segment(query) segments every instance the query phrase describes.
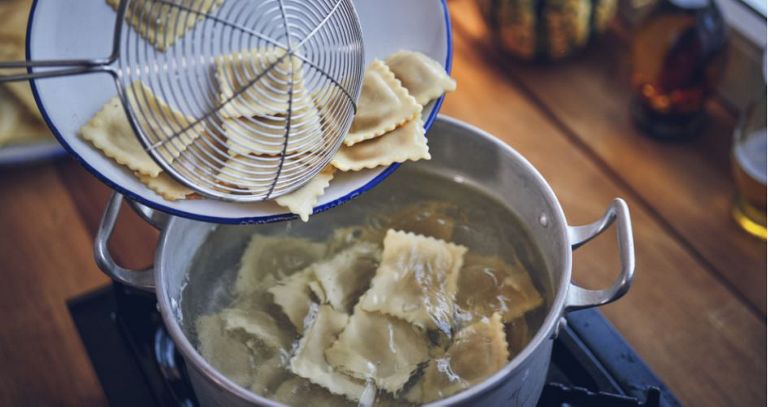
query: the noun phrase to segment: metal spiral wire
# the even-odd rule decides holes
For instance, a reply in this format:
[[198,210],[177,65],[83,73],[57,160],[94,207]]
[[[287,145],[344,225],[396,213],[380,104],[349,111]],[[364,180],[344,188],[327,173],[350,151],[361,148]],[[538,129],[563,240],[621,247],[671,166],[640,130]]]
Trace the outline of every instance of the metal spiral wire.
[[[128,2],[126,21],[121,30],[118,64],[118,89],[132,125],[149,154],[172,177],[207,197],[244,202],[271,199],[290,192],[305,184],[328,164],[350,127],[363,77],[363,49],[361,28],[351,0],[123,0]],[[167,47],[165,51],[156,50],[152,43]],[[169,106],[156,105],[152,95]]]

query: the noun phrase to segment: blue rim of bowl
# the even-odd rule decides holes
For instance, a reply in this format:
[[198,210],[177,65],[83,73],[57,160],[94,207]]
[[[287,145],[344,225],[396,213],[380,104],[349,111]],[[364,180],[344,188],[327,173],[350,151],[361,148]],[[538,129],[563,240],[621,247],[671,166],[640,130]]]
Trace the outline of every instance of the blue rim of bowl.
[[[44,120],[63,148],[100,181],[127,198],[154,209],[176,216],[209,223],[228,224],[261,224],[296,219],[298,215],[287,213],[256,217],[226,218],[204,215],[183,211],[166,206],[138,195],[112,181],[84,160],[65,140],[57,128],[53,124],[41,102],[35,80],[29,80],[34,98]],[[317,214],[352,200],[380,183],[395,171],[401,164],[394,163],[361,187],[337,199],[314,208],[312,214]],[[451,73],[453,48],[450,16],[446,0],[441,0],[444,17],[444,27],[446,31],[447,49],[445,65],[446,72]],[[31,30],[39,0],[33,0],[27,27],[25,53],[27,61],[31,59]],[[424,124],[425,131],[429,130],[436,119],[445,97],[444,95],[436,100],[433,108]],[[32,73],[32,68],[28,66],[28,72]]]

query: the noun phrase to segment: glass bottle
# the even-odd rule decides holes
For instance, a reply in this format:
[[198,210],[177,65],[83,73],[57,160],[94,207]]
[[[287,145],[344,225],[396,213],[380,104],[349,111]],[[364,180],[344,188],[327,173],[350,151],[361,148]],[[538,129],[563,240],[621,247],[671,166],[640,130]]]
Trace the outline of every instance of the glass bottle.
[[714,0],[660,0],[639,26],[635,34],[632,49],[632,75],[633,97],[631,108],[633,118],[638,126],[652,136],[665,139],[681,139],[691,137],[699,131],[705,118],[704,105],[707,97],[714,88],[723,70],[725,61],[726,30],[724,20]]

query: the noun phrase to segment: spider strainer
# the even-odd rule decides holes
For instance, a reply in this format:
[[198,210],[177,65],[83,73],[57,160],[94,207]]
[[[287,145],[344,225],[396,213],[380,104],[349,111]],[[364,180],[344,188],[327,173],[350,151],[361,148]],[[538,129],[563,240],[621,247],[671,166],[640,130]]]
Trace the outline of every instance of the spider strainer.
[[296,189],[307,182],[328,164],[350,127],[363,77],[363,54],[362,33],[356,12],[350,0],[121,0],[109,0],[118,7],[111,55],[104,59],[1,62],[0,68],[41,68],[32,73],[0,76],[0,82],[85,74],[99,72],[111,74],[131,126],[147,152],[172,177],[205,196],[230,201],[247,202],[271,199]]

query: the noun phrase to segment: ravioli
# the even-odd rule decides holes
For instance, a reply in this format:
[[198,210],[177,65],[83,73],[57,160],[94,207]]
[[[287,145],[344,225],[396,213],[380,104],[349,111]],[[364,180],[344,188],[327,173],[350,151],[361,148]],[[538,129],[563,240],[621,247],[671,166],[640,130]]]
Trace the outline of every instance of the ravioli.
[[277,389],[282,383],[291,378],[291,374],[284,359],[283,355],[279,353],[275,353],[270,357],[257,365],[248,387],[254,393],[264,396]]
[[510,355],[515,355],[521,352],[530,340],[530,334],[529,327],[525,317],[520,317],[508,323],[505,323],[505,331]]
[[267,188],[274,182],[275,174],[279,164],[277,158],[274,159],[274,164],[254,160],[249,156],[233,156],[226,160],[216,176],[219,183],[228,186],[244,190],[263,190]]
[[335,310],[348,313],[352,311],[352,307],[362,293],[366,291],[375,272],[381,255],[381,251],[378,246],[370,243],[358,243],[344,250],[327,260],[315,263],[311,268],[322,289],[324,300],[332,306]]
[[343,146],[334,157],[331,162],[333,166],[342,171],[357,171],[367,168],[373,168],[381,166],[387,166],[394,163],[402,163],[409,160],[414,161],[431,158],[421,118],[417,118],[394,130],[378,138],[356,144],[352,146]]
[[314,275],[311,267],[289,276],[279,282],[267,290],[274,296],[274,302],[280,306],[285,314],[299,333],[304,333],[304,328],[305,318],[308,314],[311,303],[312,305],[311,290],[308,284],[313,280]]
[[458,392],[480,382],[505,366],[509,357],[503,325],[500,314],[494,314],[489,318],[484,318],[459,331],[443,357],[431,360],[419,381],[406,393],[406,399],[414,403],[424,403],[443,398]]
[[349,226],[351,227],[338,228],[334,230],[329,239],[328,246],[328,254],[333,255],[357,243],[372,243],[380,246],[383,240],[386,230],[375,228],[371,226]]
[[395,77],[388,67],[381,60],[374,60],[366,70],[364,76],[361,93],[358,100],[357,111],[349,132],[344,141],[345,145],[350,146],[366,140],[372,139],[390,132],[399,126],[418,117],[421,111],[421,107]]
[[358,405],[340,396],[335,395],[323,390],[321,387],[301,377],[294,377],[282,383],[277,389],[271,399],[290,406],[332,407],[341,407],[345,406],[354,407]]
[[[152,44],[160,51],[164,51],[171,47],[181,37],[189,30],[205,18],[204,14],[210,13],[223,3],[223,0],[174,0],[174,3],[183,6],[179,7],[168,4],[161,3],[155,0],[131,0],[127,9],[125,18],[139,33],[143,38]],[[106,0],[113,9],[117,10],[121,0]]]
[[196,322],[196,328],[200,354],[217,370],[241,386],[248,386],[255,371],[254,357],[251,351],[245,344],[228,334],[224,328],[224,322],[218,314],[199,317]]
[[402,320],[376,312],[368,312],[357,307],[338,339],[325,353],[328,362],[337,369],[361,380],[373,380],[377,387],[394,393],[401,389],[408,380],[419,364],[429,359],[428,339],[425,332]]
[[402,50],[390,55],[385,61],[388,66],[395,76],[415,99],[422,106],[437,98],[447,91],[454,91],[456,88],[456,81],[449,76],[442,65],[423,54],[418,52]]
[[250,240],[242,256],[235,284],[235,291],[239,296],[256,293],[264,290],[279,280],[298,271],[303,269],[323,257],[326,249],[325,245],[308,239],[289,237],[268,236],[255,233]]
[[381,262],[369,289],[360,301],[362,308],[367,311],[376,311],[400,318],[426,329],[437,329],[449,335],[453,320],[454,300],[457,289],[457,281],[467,248],[436,239],[390,229],[386,234]]
[[348,318],[347,314],[333,310],[329,305],[321,305],[318,309],[316,318],[306,331],[299,343],[298,349],[290,362],[291,371],[297,375],[307,379],[314,383],[324,387],[334,394],[342,395],[354,401],[359,399],[365,388],[365,383],[357,380],[337,371],[326,362],[324,352],[334,341],[347,324]]
[[[152,177],[157,177],[162,169],[145,150],[131,126],[119,97],[115,96],[106,103],[79,131],[80,136],[91,143],[106,155],[135,172]],[[147,137],[154,142],[167,140],[158,150],[165,161],[172,162],[202,133],[202,124],[197,124],[191,128],[187,129],[195,120],[175,110],[154,95],[150,89],[138,82],[134,82],[127,90],[127,99]]]
[[144,149],[133,130],[125,114],[119,97],[115,96],[107,102],[79,132],[81,137],[90,142],[107,156],[119,163],[140,174],[152,177],[156,177],[162,172],[161,168]]
[[261,343],[274,350],[282,350],[286,351],[290,349],[292,338],[290,332],[279,327],[277,322],[273,316],[263,310],[250,310],[235,308],[227,308],[220,313],[223,320],[226,331],[241,331],[247,335],[256,339]]
[[543,299],[533,284],[528,273],[518,263],[514,267],[498,257],[484,256],[469,253],[464,260],[464,264],[459,274],[459,290],[457,294],[456,301],[461,308],[478,316],[484,316],[497,312],[501,315],[504,322],[510,322],[522,316],[527,312],[539,307],[543,303]]
[[317,202],[329,185],[334,176],[335,168],[328,167],[320,172],[307,183],[298,189],[290,193],[275,198],[275,203],[286,208],[293,213],[299,216],[302,221],[307,222]]
[[219,101],[221,105],[220,113],[223,117],[230,118],[261,116],[285,114],[288,110],[291,99],[296,100],[306,97],[303,82],[302,61],[294,56],[286,56],[286,51],[273,48],[256,48],[216,57],[215,61],[217,82],[219,87]]
[[[315,151],[320,151],[325,147],[319,113],[312,101],[300,100],[295,100],[290,116],[284,112],[270,116],[258,116],[223,119],[222,128],[227,138],[226,142],[230,155],[246,155],[250,154],[263,155],[279,155],[284,153],[307,153]],[[287,142],[285,138],[289,129]]]
[[172,201],[184,199],[195,192],[193,190],[181,184],[165,173],[160,173],[157,177],[152,177],[138,173],[136,173],[137,178],[148,187],[166,200]]
[[461,223],[466,223],[466,219],[457,205],[449,202],[428,201],[419,203],[394,213],[387,217],[392,221],[387,225],[393,229],[406,231],[447,241],[450,241],[453,237],[456,220],[459,219]]

